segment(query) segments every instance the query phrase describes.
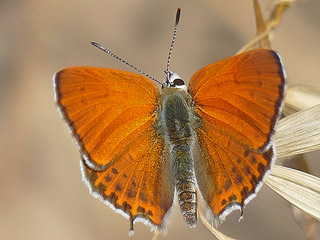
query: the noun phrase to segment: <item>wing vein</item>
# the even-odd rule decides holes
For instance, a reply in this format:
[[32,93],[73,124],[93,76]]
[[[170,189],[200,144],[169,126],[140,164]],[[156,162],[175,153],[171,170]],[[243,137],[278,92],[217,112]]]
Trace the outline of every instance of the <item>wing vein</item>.
[[[227,101],[225,102],[227,102],[234,107],[240,112],[246,116],[251,122],[255,123],[255,125],[251,126],[253,125],[249,124],[240,117],[236,115],[232,114],[232,112],[230,112],[224,109],[220,108],[216,107],[218,106],[213,106],[211,105],[210,107],[215,109],[220,110],[229,114],[233,116],[238,119],[239,119],[239,122],[241,122],[245,124],[249,127],[254,129],[259,132],[263,135],[265,135],[265,133],[264,132],[260,130],[259,125],[259,122],[258,122],[246,113],[244,112],[240,109],[233,105]],[[202,111],[202,112],[208,116],[213,118],[218,121],[222,122],[224,121],[222,121],[211,115],[206,112]],[[230,128],[235,129],[228,123],[224,122],[224,123],[228,125]],[[250,139],[246,137],[248,140]],[[236,132],[240,133],[239,131]],[[258,126],[256,126],[257,124]]]
[[111,83],[103,82],[91,82],[86,80],[86,82],[82,82],[70,83],[63,84],[63,88],[66,87],[82,86],[91,85],[106,85],[104,86],[112,85]]
[[[123,111],[115,117],[110,123],[110,124],[103,128],[95,137],[91,139],[91,142],[95,141],[96,139],[100,138],[100,139],[96,144],[96,145],[92,150],[93,153],[97,148],[100,145],[104,143],[107,139],[108,138],[101,138],[101,136],[104,132],[110,125],[111,124],[122,115],[126,112],[124,111]],[[145,122],[140,125],[140,127],[152,119],[151,118],[150,116]],[[114,132],[122,125],[120,125],[115,128],[112,129],[112,132]],[[131,120],[139,118],[141,118],[141,116],[136,116],[135,118],[131,118]],[[126,137],[124,137],[124,139],[129,135],[133,132],[127,132]],[[130,109],[131,108],[127,108],[126,110]],[[139,127],[135,128],[138,129]],[[89,144],[88,142],[87,144]]]
[[[203,135],[213,144],[217,145],[218,146],[222,149],[224,149],[224,147],[223,147],[216,142],[212,139],[210,137],[207,133],[202,130],[200,130]],[[243,160],[242,155],[241,155],[237,152],[230,149],[228,149],[228,151],[233,153],[234,154],[239,158]],[[255,169],[253,165],[248,161],[245,158],[245,162],[249,165],[251,169]]]
[[[63,99],[63,101],[67,101],[65,102],[69,101],[74,100],[79,98],[88,96],[94,94],[93,98],[85,98],[88,99],[92,99],[100,97],[104,95],[106,93],[99,91],[93,91],[91,92],[87,92],[83,94],[78,95],[69,97],[64,96]],[[102,94],[97,94],[97,93],[101,93]],[[61,101],[61,98],[60,99]]]

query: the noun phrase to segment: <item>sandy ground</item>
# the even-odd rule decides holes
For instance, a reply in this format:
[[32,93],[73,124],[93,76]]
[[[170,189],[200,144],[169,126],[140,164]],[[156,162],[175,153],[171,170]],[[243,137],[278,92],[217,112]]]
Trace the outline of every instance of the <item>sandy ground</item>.
[[[182,18],[172,59],[171,68],[185,79],[189,79],[195,71],[208,64],[233,54],[245,43],[255,35],[254,15],[251,1],[228,0],[224,1],[215,0],[132,0],[128,1],[100,0],[87,1],[83,0],[24,0],[16,1],[2,0],[0,4],[0,146],[1,157],[0,178],[1,185],[0,202],[0,239],[78,239],[128,239],[129,224],[127,220],[91,196],[82,181],[79,169],[79,152],[55,108],[53,97],[52,76],[58,70],[67,66],[86,65],[130,70],[116,60],[92,47],[89,42],[98,41],[146,72],[161,80],[163,79],[168,50],[172,35],[175,13],[178,6],[182,7]],[[290,84],[306,84],[320,86],[320,27],[320,1],[315,0],[295,5],[285,13],[282,24],[274,34],[273,46],[282,55],[288,74]],[[304,239],[303,234],[293,217],[289,204],[265,185],[258,195],[245,209],[243,222],[237,223],[239,212],[233,213],[219,229],[225,233],[239,239]],[[166,239],[214,239],[200,221],[195,229],[190,229],[185,225],[179,212],[175,210]],[[305,155],[314,175],[320,176],[319,151]],[[135,227],[135,234],[131,239],[151,239],[152,235],[144,224],[138,223]],[[264,9],[271,1],[261,1]]]

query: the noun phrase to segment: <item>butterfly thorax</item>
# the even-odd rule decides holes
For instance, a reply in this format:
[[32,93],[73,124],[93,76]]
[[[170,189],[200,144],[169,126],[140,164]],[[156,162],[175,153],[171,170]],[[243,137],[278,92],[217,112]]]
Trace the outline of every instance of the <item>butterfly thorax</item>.
[[191,148],[193,139],[192,120],[192,116],[193,116],[191,104],[192,101],[190,96],[183,88],[167,87],[162,90],[160,101],[161,108],[159,112],[159,121],[161,129],[164,135],[170,158],[172,168],[172,172],[175,180],[176,191],[181,212],[185,221],[190,227],[194,227],[196,225],[197,217],[197,206],[196,187],[194,171],[194,165],[192,157]]

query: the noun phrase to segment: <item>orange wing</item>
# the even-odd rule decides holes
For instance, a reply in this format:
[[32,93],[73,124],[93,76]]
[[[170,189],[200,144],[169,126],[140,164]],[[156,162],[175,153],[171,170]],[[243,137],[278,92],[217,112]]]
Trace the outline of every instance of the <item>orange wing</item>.
[[165,228],[164,218],[169,209],[172,207],[173,202],[174,186],[170,168],[166,156],[161,157],[163,150],[163,143],[161,138],[155,137],[153,130],[149,130],[145,133],[136,139],[120,157],[107,169],[103,171],[97,171],[87,166],[83,159],[81,166],[83,179],[90,190],[91,194],[107,204],[111,204],[115,209],[119,209],[124,215],[130,219],[130,230],[133,230],[133,223],[137,220],[141,220],[145,223],[160,230]]
[[155,227],[163,227],[163,218],[172,205],[173,199],[173,186],[171,173],[166,160],[163,138],[156,131],[158,100],[159,92],[155,85],[148,79],[137,74],[116,70],[88,67],[74,67],[65,69],[57,73],[54,79],[57,105],[77,141],[82,153],[82,171],[84,180],[94,196],[99,197],[102,201],[111,203],[114,208],[118,209],[130,218],[132,230],[134,220],[143,219]]
[[274,159],[274,154],[272,137],[277,120],[279,116],[284,96],[285,80],[285,75],[280,58],[274,51],[259,49],[243,53],[210,65],[200,70],[191,78],[188,90],[194,100],[194,112],[199,121],[196,132],[200,155],[195,164],[196,177],[201,194],[214,216],[222,219],[234,209],[241,208],[252,198],[254,193],[259,190],[262,180],[270,168]]

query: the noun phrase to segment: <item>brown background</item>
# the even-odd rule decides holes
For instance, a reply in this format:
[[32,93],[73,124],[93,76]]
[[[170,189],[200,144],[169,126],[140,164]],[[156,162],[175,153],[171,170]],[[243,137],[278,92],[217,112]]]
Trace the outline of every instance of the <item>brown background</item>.
[[[106,0],[28,0],[1,0],[0,5],[0,148],[1,157],[0,178],[1,185],[0,198],[0,239],[128,239],[128,220],[115,213],[111,209],[89,195],[87,187],[82,183],[79,168],[79,153],[55,108],[53,98],[52,75],[61,68],[76,65],[88,65],[122,69],[130,71],[127,67],[91,46],[88,41],[98,41],[146,72],[161,80],[163,80],[168,50],[172,35],[175,13],[178,6],[182,7],[182,18],[172,59],[171,69],[178,73],[185,79],[189,79],[196,70],[208,64],[233,54],[255,34],[255,28],[252,4],[250,0],[198,0],[132,0],[128,1]],[[290,83],[301,83],[320,86],[320,38],[319,17],[320,1],[314,0],[301,4],[295,4],[285,15],[282,23],[274,35],[273,47],[281,53],[287,69]],[[303,234],[293,218],[289,204],[265,185],[258,195],[245,209],[243,222],[237,223],[239,212],[233,213],[219,229],[228,234],[239,239],[303,239]],[[196,229],[188,229],[177,210],[173,215],[166,239],[212,239],[213,237],[200,221]],[[138,222],[135,227],[135,235],[130,239],[151,239],[152,235],[146,226]],[[320,176],[319,152],[307,154],[308,162],[316,175]],[[271,1],[261,1],[264,9]]]

